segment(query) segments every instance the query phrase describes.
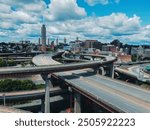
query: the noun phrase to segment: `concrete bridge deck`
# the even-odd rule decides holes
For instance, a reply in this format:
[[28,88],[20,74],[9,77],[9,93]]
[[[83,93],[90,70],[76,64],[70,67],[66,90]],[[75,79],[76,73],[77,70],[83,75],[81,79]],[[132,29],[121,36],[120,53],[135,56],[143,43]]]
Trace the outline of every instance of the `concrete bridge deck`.
[[146,82],[150,82],[150,74],[146,73],[142,70],[140,65],[131,65],[133,66],[128,66],[124,68],[123,67],[119,67],[115,68],[115,71],[122,74],[132,77],[139,80],[139,81]]
[[82,94],[88,98],[97,100],[99,103],[100,104],[107,108],[112,108],[117,111],[119,112],[138,113],[145,113],[150,112],[150,91],[145,90],[135,85],[123,82],[109,78],[103,76],[97,75],[94,74],[94,73],[81,70],[75,70],[77,71],[63,72],[55,73],[54,75],[61,79],[62,79],[68,84],[76,91],[77,91]]
[[[17,101],[30,100],[43,99],[45,95],[45,91],[44,89],[40,89],[38,90],[25,91],[13,92],[1,92],[0,95],[0,102],[3,102],[4,100],[5,97],[6,103],[8,102]],[[68,92],[66,89],[62,90],[61,88],[57,87],[53,88],[52,87],[49,91],[50,95],[50,97],[55,96],[60,94],[64,94]]]

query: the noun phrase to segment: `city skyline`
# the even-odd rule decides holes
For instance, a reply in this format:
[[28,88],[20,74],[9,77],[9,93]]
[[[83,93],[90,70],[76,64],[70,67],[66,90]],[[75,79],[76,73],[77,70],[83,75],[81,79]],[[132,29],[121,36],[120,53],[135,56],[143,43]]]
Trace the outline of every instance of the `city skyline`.
[[40,36],[40,29],[43,23],[46,25],[47,31],[47,37],[53,40],[58,38],[63,41],[64,37],[66,37],[67,41],[74,40],[78,37],[82,40],[89,39],[94,39],[98,40],[102,42],[110,42],[115,39],[119,39],[121,41],[126,44],[150,44],[150,18],[148,17],[150,9],[148,8],[148,4],[146,0],[139,1],[135,0],[130,1],[124,0],[60,0],[25,0],[12,0],[14,1],[6,0],[0,0],[0,16],[1,20],[0,25],[0,42],[4,41],[9,42],[9,41],[30,40],[38,43],[38,39]]

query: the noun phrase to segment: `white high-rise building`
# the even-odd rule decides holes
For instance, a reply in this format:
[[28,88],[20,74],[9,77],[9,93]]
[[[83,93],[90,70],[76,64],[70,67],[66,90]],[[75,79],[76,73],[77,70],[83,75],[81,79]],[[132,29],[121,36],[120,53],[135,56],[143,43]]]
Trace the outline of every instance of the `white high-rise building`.
[[46,28],[44,24],[43,24],[41,28],[41,35],[42,45],[45,46],[46,46]]

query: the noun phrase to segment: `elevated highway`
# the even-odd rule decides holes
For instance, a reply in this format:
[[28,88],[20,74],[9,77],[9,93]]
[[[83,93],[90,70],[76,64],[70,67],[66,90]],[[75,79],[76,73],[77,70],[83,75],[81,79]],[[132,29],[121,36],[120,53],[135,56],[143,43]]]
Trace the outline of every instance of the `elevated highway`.
[[[4,102],[4,99],[6,103],[7,103],[15,101],[20,101],[31,100],[44,99],[45,94],[45,90],[43,89],[38,90],[25,91],[13,92],[4,92],[2,93],[1,91],[0,96],[0,102]],[[68,90],[64,89],[62,90],[61,88],[57,87],[53,88],[52,88],[49,90],[50,96],[51,97],[58,95],[59,95],[63,94],[68,93]]]
[[1,58],[4,60],[6,60],[6,62],[10,60],[11,62],[11,60],[15,62],[25,62],[32,61],[32,57],[0,57]]
[[131,66],[121,67],[117,67],[116,66],[115,71],[121,74],[124,74],[125,75],[133,78],[143,82],[150,82],[150,74],[144,72],[142,66],[140,65],[133,65]]
[[[99,66],[104,65],[112,64],[117,59],[114,57],[113,56],[110,60],[106,61],[100,61],[88,62],[82,63],[68,64],[64,65],[57,62],[52,59],[51,56],[47,55],[48,56],[42,55],[33,58],[33,62],[40,67],[34,67],[16,68],[8,68],[1,70],[0,71],[0,76],[1,78],[10,77],[15,77],[27,75],[33,75],[40,74],[45,77],[45,112],[49,112],[50,107],[49,104],[49,86],[52,86],[52,84],[49,85],[49,80],[48,76],[50,73],[66,71],[79,69],[90,68],[99,68]],[[44,58],[45,56],[48,61],[47,64],[44,59],[43,61],[43,56]],[[52,66],[52,64],[54,61],[55,63]],[[53,56],[56,57],[58,56]],[[40,63],[39,61],[40,59]],[[56,65],[57,63],[57,67]],[[41,64],[38,64],[39,63]]]
[[[76,92],[86,97],[111,112],[150,112],[150,91],[147,91],[137,86],[116,80],[105,77],[98,75],[93,72],[86,71],[84,70],[74,70],[76,71],[71,71],[54,73],[53,76],[63,81]],[[43,65],[42,61],[40,64]],[[96,56],[92,55],[94,56],[92,57],[98,57]]]
[[126,112],[131,113],[138,112],[136,113],[146,112],[150,112],[150,91],[147,91],[135,85],[123,82],[106,77],[95,74],[95,73],[83,70],[76,70],[78,71],[73,71],[56,73],[53,75],[61,79],[67,83],[73,90],[88,98],[106,109],[111,112]]
[[48,75],[50,73],[66,71],[73,70],[88,68],[98,68],[103,65],[112,64],[115,60],[116,62],[116,58],[112,58],[111,60],[107,61],[92,61],[80,63],[66,64],[60,64],[56,66],[56,65],[51,66],[47,65],[32,67],[16,68],[8,68],[0,70],[0,78],[11,77],[25,75],[29,75],[44,74]]
[[4,57],[13,56],[33,56],[41,54],[43,54],[43,52],[21,52],[19,53],[0,53],[0,57]]
[[116,63],[116,65],[128,65],[126,66],[130,65],[134,65],[145,64],[150,63],[150,60],[146,60],[148,61],[141,61],[133,62],[121,63]]
[[[0,77],[7,77],[23,75],[31,75],[36,74],[49,75],[49,73],[53,73],[53,77],[54,76],[61,80],[76,93],[79,93],[76,95],[81,95],[91,100],[100,106],[104,108],[110,112],[150,112],[150,92],[140,88],[137,86],[126,83],[98,75],[96,73],[87,71],[88,70],[78,70],[76,69],[98,68],[103,65],[108,65],[113,63],[116,59],[117,58],[109,58],[109,60],[104,61],[93,61],[80,63],[70,64],[65,64],[67,65],[60,64],[49,66],[51,64],[50,62],[45,65],[44,61],[42,61],[43,58],[42,55],[36,59],[40,60],[38,59],[41,57],[39,67],[35,67],[19,68],[12,69],[0,70]],[[46,84],[45,93],[45,100],[46,104],[45,108],[45,112],[49,112],[49,91],[48,78],[45,79]],[[75,101],[75,105],[74,105],[77,109],[76,113],[77,112],[81,112],[80,109],[80,96],[77,96]],[[63,71],[68,71],[66,72]]]
[[[52,58],[54,56],[51,54],[47,55],[49,54],[41,54],[39,55],[38,55],[34,57],[33,56],[32,62],[37,66],[44,66],[42,65],[47,66],[45,65],[49,66],[50,64],[50,66],[54,65],[58,65],[62,64],[56,61]],[[61,54],[61,53],[60,52],[60,54]]]
[[0,57],[0,58],[8,60],[12,60],[11,59],[13,60],[22,59],[32,59],[32,57],[25,57],[15,56],[12,56],[8,57]]

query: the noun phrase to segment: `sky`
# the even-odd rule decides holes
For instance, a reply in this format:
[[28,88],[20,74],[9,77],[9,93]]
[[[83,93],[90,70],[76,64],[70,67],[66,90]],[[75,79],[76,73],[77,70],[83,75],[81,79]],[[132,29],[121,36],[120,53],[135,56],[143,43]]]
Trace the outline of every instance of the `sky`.
[[80,40],[93,39],[98,40],[105,43],[108,43],[115,39],[117,39],[126,44],[150,44],[150,10],[149,6],[150,4],[150,0],[0,0],[0,42],[8,42],[24,40],[30,40],[33,42],[37,43],[38,39],[41,35],[41,28],[42,24],[45,24],[47,29],[47,36],[51,41],[58,38],[61,42],[66,36],[67,42],[75,40],[77,36]]

